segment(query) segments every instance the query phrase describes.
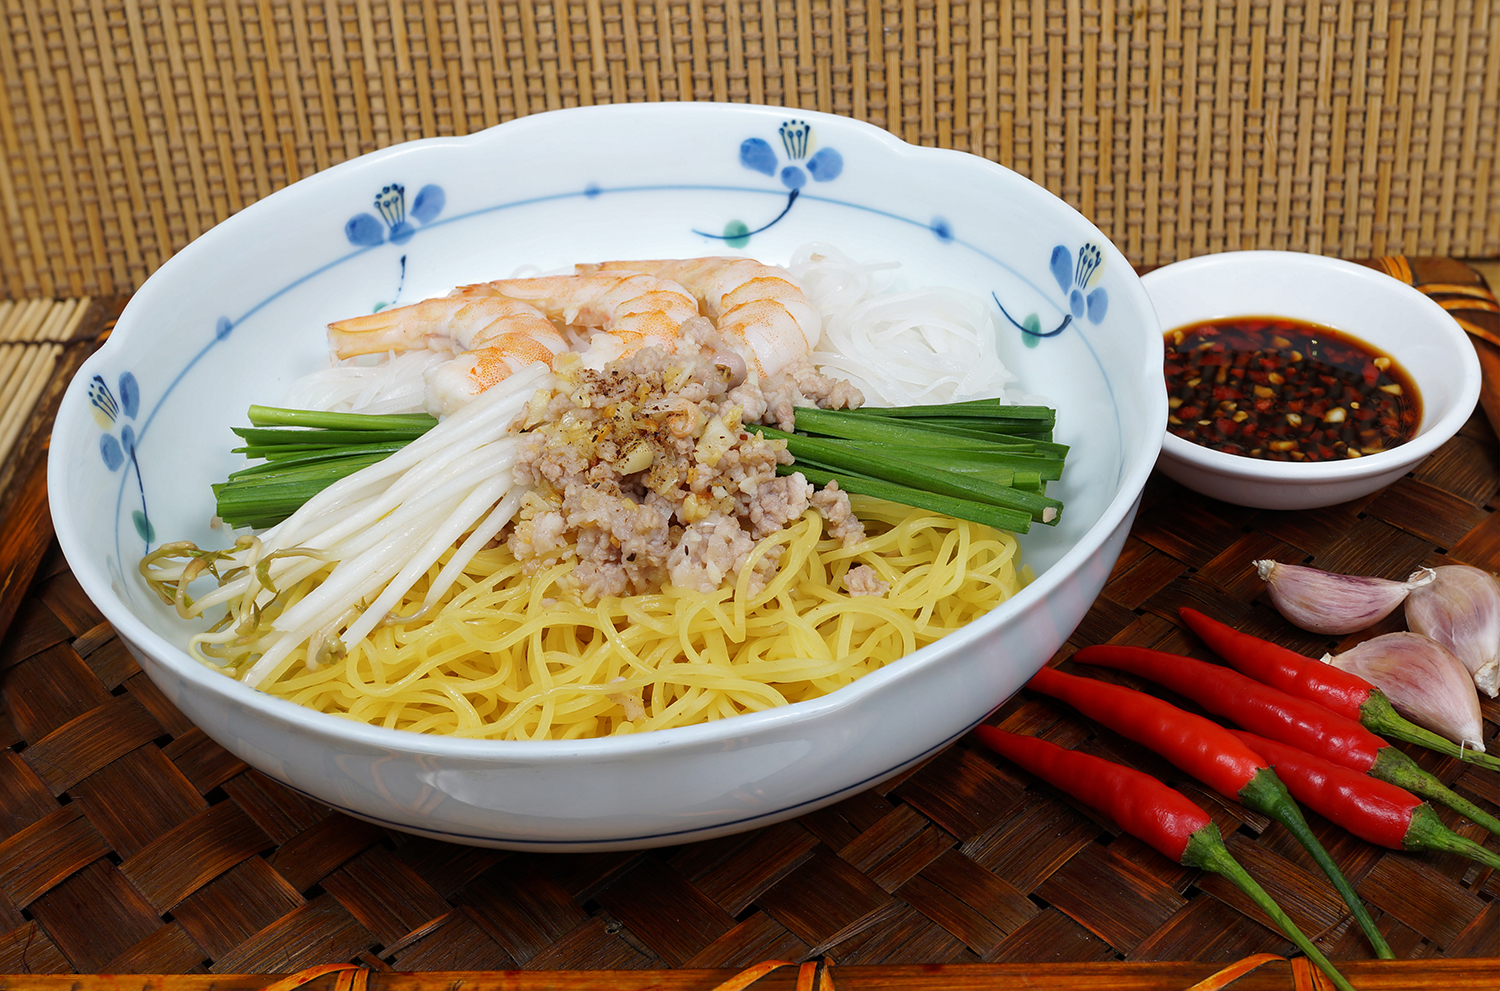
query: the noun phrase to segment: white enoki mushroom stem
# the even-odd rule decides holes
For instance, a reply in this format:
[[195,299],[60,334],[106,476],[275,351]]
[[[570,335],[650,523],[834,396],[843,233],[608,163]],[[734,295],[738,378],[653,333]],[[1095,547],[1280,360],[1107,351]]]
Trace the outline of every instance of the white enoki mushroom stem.
[[[336,520],[323,531],[308,535],[303,545],[313,556],[308,556],[291,547],[274,548],[283,555],[268,562],[266,573],[277,589],[286,588],[326,566],[328,562],[347,559],[360,554],[383,541],[391,531],[416,514],[439,511],[465,481],[475,484],[489,465],[489,459],[482,453],[459,457],[465,452],[458,450],[453,457],[443,456],[444,464],[423,466],[423,482],[431,481],[434,474],[440,475],[438,483],[430,490],[418,490],[413,500],[402,501],[401,490],[410,490],[412,486],[392,486],[392,492],[375,493],[348,507],[352,512],[336,514]],[[194,606],[202,610],[222,601],[242,600],[241,613],[252,602],[267,603],[274,594],[263,587],[259,573],[253,569],[223,587],[202,597]]]
[[[351,556],[344,556],[319,586],[276,618],[273,626],[283,634],[243,676],[248,683],[258,686],[293,651],[323,625],[326,616],[339,614],[379,593],[383,586],[394,591],[388,602],[360,612],[372,615],[366,633],[426,570],[429,565],[465,531],[476,523],[511,486],[510,468],[514,460],[514,441],[508,444],[490,444],[492,459],[442,484],[439,489],[402,505],[370,529],[378,539]],[[401,569],[409,562],[415,565],[423,556],[430,558],[419,567]],[[346,646],[359,638],[345,636]]]
[[[419,492],[437,476],[450,475],[456,462],[487,442],[504,436],[549,371],[541,363],[513,375],[504,387],[489,390],[400,451],[328,487],[303,505],[296,513],[259,537],[260,558],[279,552],[293,552],[274,559],[266,571],[277,588],[290,586],[326,566],[327,560],[347,558],[382,539],[379,524],[412,493]],[[219,604],[239,600],[242,620],[255,602],[264,605],[273,595],[261,588],[254,569],[195,600],[189,615],[197,615]],[[322,552],[321,561],[294,553],[294,547],[314,548]]]
[[504,496],[512,486],[509,468],[477,486],[456,508],[416,552],[412,554],[395,577],[364,611],[362,615],[346,629],[341,639],[346,648],[355,644],[377,626],[400,601],[405,594],[454,543]]
[[[333,570],[317,588],[276,618],[265,651],[243,675],[243,680],[256,687],[275,674],[296,649],[318,637],[318,651],[332,645],[338,627],[348,625],[341,639],[344,645],[354,644],[380,622],[439,557],[466,532],[474,531],[440,572],[439,581],[452,582],[469,559],[490,540],[514,513],[520,499],[505,498],[513,486],[511,470],[519,443],[509,430],[548,371],[540,365],[513,376],[506,388],[487,391],[401,451],[327,488],[264,538],[263,556],[278,550],[292,551],[291,544],[318,549],[322,558],[336,560]],[[289,556],[274,559],[267,570],[277,588],[285,588],[326,566],[326,560]],[[252,572],[234,582],[244,595],[268,596]],[[336,625],[327,622],[329,615],[342,617]]]
[[[488,390],[409,445],[388,457],[325,489],[263,537],[272,548],[289,546],[294,542],[315,546],[314,541],[301,535],[301,529],[319,518],[329,509],[343,504],[369,485],[380,495],[361,517],[374,512],[377,516],[400,502],[407,493],[424,485],[430,476],[441,472],[445,466],[486,442],[507,435],[509,425],[525,407],[542,375],[527,370],[507,380],[507,386]],[[345,519],[341,533],[351,533],[371,522],[364,519]],[[375,484],[401,474],[400,481]]]
[[416,621],[423,618],[457,579],[464,566],[497,535],[514,516],[529,488],[512,487],[494,508],[486,519],[471,530],[469,535],[432,582],[420,608],[410,615],[402,616],[388,612],[382,622],[391,624]]
[[[544,366],[538,365],[510,377],[505,386],[484,393],[426,433],[387,458],[355,473],[317,494],[286,520],[265,532],[263,538],[270,547],[285,547],[294,543],[311,543],[299,535],[303,527],[322,518],[329,510],[345,504],[369,491],[392,495],[420,481],[421,473],[395,484],[385,481],[426,461],[429,471],[491,438],[480,434],[498,421],[501,428],[494,436],[503,436],[509,424],[526,404],[532,391],[546,373]],[[473,442],[464,444],[465,437],[476,438]],[[455,442],[463,446],[454,449]]]

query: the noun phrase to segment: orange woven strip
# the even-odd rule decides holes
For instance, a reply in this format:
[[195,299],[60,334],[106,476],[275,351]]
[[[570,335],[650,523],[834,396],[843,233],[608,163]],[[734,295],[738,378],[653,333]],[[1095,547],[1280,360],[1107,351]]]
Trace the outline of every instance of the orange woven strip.
[[1492,296],[1489,290],[1481,286],[1438,283],[1424,283],[1418,287],[1425,293],[1430,295],[1441,294],[1465,296],[1492,302]]
[[[830,971],[832,967],[825,962],[809,961],[801,964],[799,968],[796,991],[835,991]],[[713,991],[741,991],[776,969],[785,966],[792,965],[789,961],[767,960],[742,971],[714,988]]]
[[744,970],[714,988],[713,991],[741,991],[775,969],[792,964],[788,961],[771,960],[762,962]]
[[1218,991],[1242,976],[1269,962],[1285,960],[1286,958],[1275,954],[1263,953],[1245,957],[1186,989],[1184,991]]
[[369,969],[362,967],[341,972],[336,980],[335,991],[366,991],[369,975]]
[[1455,320],[1467,333],[1500,347],[1500,334],[1481,327],[1471,322],[1455,316]]
[[262,988],[261,991],[291,991],[323,975],[336,972],[342,972],[336,985],[337,991],[360,991],[366,986],[368,971],[364,967],[354,964],[326,964],[310,968],[288,976]]
[[1332,991],[1332,986],[1323,973],[1305,957],[1298,957],[1291,960],[1294,983],[1294,991]]
[[1461,300],[1438,300],[1439,305],[1445,309],[1451,311],[1478,310],[1493,312],[1500,312],[1500,305],[1488,300],[1459,299]]
[[832,964],[826,957],[816,962],[807,962],[802,965],[799,972],[797,991],[834,991],[834,986],[831,974]]
[[1414,285],[1414,277],[1410,265],[1405,256],[1385,256],[1376,259],[1388,274],[1410,285]]

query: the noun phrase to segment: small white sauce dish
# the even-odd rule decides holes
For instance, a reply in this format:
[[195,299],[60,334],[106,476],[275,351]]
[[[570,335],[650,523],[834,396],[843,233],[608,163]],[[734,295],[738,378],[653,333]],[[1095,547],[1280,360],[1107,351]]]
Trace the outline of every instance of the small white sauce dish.
[[1144,275],[1142,280],[1165,332],[1208,321],[1239,316],[1283,317],[1332,327],[1392,357],[1411,377],[1420,393],[1421,419],[1416,436],[1405,444],[1364,457],[1322,462],[1273,461],[1215,451],[1167,432],[1157,463],[1159,471],[1194,491],[1233,504],[1256,508],[1292,510],[1330,506],[1363,497],[1399,479],[1454,435],[1472,413],[1480,391],[1481,373],[1475,352],[1465,332],[1443,308],[1421,292],[1381,272],[1353,263],[1311,254],[1277,251],[1242,251],[1203,256],[1168,265]]

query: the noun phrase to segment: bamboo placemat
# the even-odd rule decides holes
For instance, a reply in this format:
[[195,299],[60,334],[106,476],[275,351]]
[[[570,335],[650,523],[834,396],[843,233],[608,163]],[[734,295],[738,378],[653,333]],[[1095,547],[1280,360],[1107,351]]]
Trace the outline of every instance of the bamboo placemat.
[[[556,855],[471,849],[399,834],[340,816],[248,769],[183,719],[139,670],[48,541],[44,498],[12,499],[0,552],[13,557],[18,530],[37,557],[0,651],[0,970],[8,987],[260,988],[273,976],[340,961],[360,966],[358,980],[373,988],[712,989],[736,971],[767,959],[832,961],[838,987],[1184,989],[1239,959],[1292,949],[1231,886],[1168,861],[966,739],[896,780],[785,824],[707,842],[640,852]],[[1106,589],[1058,658],[1085,644],[1113,640],[1202,653],[1174,619],[1185,603],[1314,655],[1339,644],[1295,631],[1264,604],[1249,561],[1265,555],[1340,571],[1402,577],[1418,565],[1458,561],[1500,570],[1500,442],[1482,413],[1414,472],[1376,495],[1332,509],[1293,513],[1246,510],[1202,498],[1156,476]],[[1212,812],[1237,855],[1361,988],[1494,989],[1500,979],[1500,877],[1459,857],[1382,851],[1312,816],[1314,828],[1372,910],[1401,961],[1377,963],[1346,910],[1284,830],[1183,780],[1155,757],[1049,701],[1022,691],[992,718],[1070,738],[1179,784]],[[1499,309],[1473,270],[1456,262],[1391,259],[1371,263],[1410,276],[1479,330],[1500,331]],[[1500,776],[1429,755],[1416,756],[1441,779],[1490,810],[1500,807]],[[1318,988],[1304,961],[1274,960],[1237,981],[1235,989]],[[87,339],[108,327],[109,307],[93,306],[76,335]],[[1500,704],[1484,702],[1486,744],[1500,748]],[[790,990],[797,974],[784,968],[755,986]],[[1485,832],[1444,811],[1449,826],[1479,841]],[[332,989],[341,976],[328,973],[309,986]],[[35,490],[35,471],[10,487]],[[18,975],[68,974],[49,983]]]
[[62,301],[36,300],[19,302],[0,300],[0,463],[6,462],[31,413],[49,384],[56,379],[56,364],[66,345],[71,341],[88,310],[88,298]]
[[1185,2],[992,0],[459,0],[442,3],[199,0],[195,3],[4,0],[0,58],[0,295],[16,298],[129,293],[166,259],[213,224],[292,181],[369,151],[414,138],[467,134],[518,117],[571,106],[689,100],[750,102],[837,113],[870,122],[914,143],[968,151],[1014,168],[1081,209],[1137,264],[1157,264],[1212,251],[1273,247],[1358,257],[1386,254],[1500,256],[1500,4],[1495,0],[1222,0]]

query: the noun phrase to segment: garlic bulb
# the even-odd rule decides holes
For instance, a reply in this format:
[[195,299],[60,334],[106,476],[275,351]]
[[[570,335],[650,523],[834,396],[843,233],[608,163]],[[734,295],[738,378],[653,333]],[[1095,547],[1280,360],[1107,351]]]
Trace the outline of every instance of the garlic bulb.
[[1341,654],[1322,658],[1326,663],[1358,675],[1383,691],[1397,711],[1412,721],[1464,747],[1483,752],[1481,711],[1477,692],[1464,664],[1447,648],[1426,636],[1409,632],[1395,632],[1370,639]]
[[1404,582],[1372,577],[1341,575],[1305,566],[1282,563],[1270,560],[1257,560],[1255,564],[1273,605],[1289,621],[1310,632],[1342,635],[1365,629],[1387,616],[1399,606],[1411,591],[1433,581],[1432,569],[1422,569]]
[[1489,571],[1462,565],[1436,567],[1436,579],[1428,585],[1412,592],[1405,603],[1405,614],[1409,628],[1437,641],[1454,653],[1469,671],[1477,687],[1494,698],[1500,690],[1500,582]]

